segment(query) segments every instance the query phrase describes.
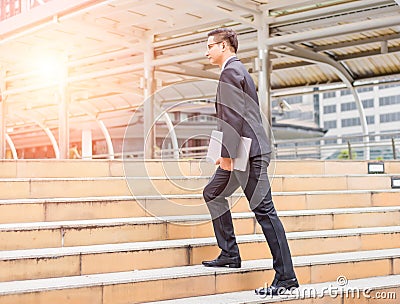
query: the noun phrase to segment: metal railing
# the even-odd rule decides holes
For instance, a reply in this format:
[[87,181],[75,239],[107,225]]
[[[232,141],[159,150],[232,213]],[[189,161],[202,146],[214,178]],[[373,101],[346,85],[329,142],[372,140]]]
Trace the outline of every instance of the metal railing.
[[396,159],[399,157],[400,141],[400,131],[391,133],[360,135],[355,135],[335,136],[295,140],[279,140],[274,143],[275,159],[360,159],[367,159],[366,149],[368,149],[369,155],[369,159],[373,160]]
[[[274,147],[275,159],[354,159],[365,160],[365,149],[369,149],[369,160],[391,160],[400,158],[400,131],[396,132],[379,134],[368,134],[369,141],[365,142],[365,136],[361,135],[343,136],[335,136],[294,140],[278,140],[274,142],[273,147]],[[205,157],[207,153],[208,146],[200,146],[196,147],[186,147],[180,148],[178,152],[179,158],[186,159],[201,159]],[[130,151],[132,152],[117,153],[113,154],[115,158],[123,158],[142,159],[144,154],[143,151]],[[164,159],[174,159],[174,149],[162,149],[155,152],[155,158]],[[109,158],[106,153],[101,155],[94,155],[93,158]]]

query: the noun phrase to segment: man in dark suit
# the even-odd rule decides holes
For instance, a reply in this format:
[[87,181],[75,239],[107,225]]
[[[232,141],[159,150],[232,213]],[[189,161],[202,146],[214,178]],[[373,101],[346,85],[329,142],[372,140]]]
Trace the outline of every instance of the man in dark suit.
[[[274,207],[267,172],[271,154],[271,146],[263,126],[255,84],[244,66],[236,56],[238,45],[237,35],[233,30],[221,28],[211,31],[208,35],[206,55],[212,65],[217,65],[221,68],[221,72],[216,99],[216,108],[218,123],[218,129],[223,133],[221,157],[217,161],[218,168],[204,189],[203,195],[211,215],[214,230],[221,253],[215,260],[201,262],[206,267],[224,267],[241,268],[241,260],[238,246],[236,241],[229,204],[226,198],[232,195],[239,186],[243,189],[258,222],[261,226],[272,254],[275,277],[270,287],[256,289],[256,294],[269,295],[274,295],[291,288],[299,287],[293,267],[291,256],[284,229]],[[241,136],[252,139],[248,164],[246,171],[233,170],[233,161],[237,156],[237,149]]]

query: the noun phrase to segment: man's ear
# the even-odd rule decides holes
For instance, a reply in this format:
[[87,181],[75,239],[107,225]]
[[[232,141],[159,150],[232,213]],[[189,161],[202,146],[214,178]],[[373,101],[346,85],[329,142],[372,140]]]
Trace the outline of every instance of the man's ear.
[[221,43],[223,48],[222,51],[225,51],[227,49],[227,45],[225,41],[224,41]]

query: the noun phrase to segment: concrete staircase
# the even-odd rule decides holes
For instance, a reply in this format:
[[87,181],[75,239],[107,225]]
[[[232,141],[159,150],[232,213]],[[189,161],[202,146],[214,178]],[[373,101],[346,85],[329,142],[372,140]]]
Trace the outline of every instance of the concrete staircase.
[[[195,161],[128,161],[56,161],[0,161],[0,303],[88,303],[92,304],[153,303],[262,303],[282,301],[313,303],[373,303],[380,297],[384,303],[398,303],[400,296],[400,190],[391,189],[390,176],[400,175],[400,161],[385,162],[386,174],[368,175],[366,161],[277,161],[269,166],[275,205],[286,229],[298,278],[302,286],[297,294],[263,298],[254,294],[253,289],[271,282],[273,275],[272,262],[266,243],[242,193],[238,191],[231,199],[235,229],[244,262],[241,269],[207,268],[200,265],[202,260],[214,258],[218,251],[208,213],[201,196],[202,188],[214,170],[213,166]],[[361,292],[359,297],[334,297],[327,291],[329,286],[337,287],[342,294],[348,290]],[[363,293],[367,289],[369,300]],[[317,296],[308,294],[311,289]],[[345,276],[348,284],[342,284]]]

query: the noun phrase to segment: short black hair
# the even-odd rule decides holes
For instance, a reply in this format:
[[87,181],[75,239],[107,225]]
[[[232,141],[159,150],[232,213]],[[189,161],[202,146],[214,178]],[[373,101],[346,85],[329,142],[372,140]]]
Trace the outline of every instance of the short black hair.
[[222,41],[226,41],[229,45],[234,53],[237,53],[238,47],[238,41],[236,32],[234,30],[226,28],[218,28],[214,30],[213,30],[208,33],[208,37],[213,36],[214,36],[214,40],[217,42]]

